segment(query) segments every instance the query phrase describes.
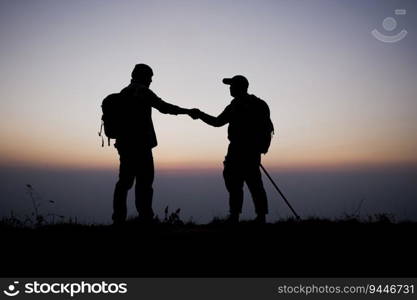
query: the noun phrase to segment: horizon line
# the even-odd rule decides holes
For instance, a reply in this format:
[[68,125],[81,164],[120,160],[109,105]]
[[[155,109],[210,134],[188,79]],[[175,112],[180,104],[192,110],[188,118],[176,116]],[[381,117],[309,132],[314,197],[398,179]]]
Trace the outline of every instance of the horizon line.
[[[331,163],[289,164],[291,163],[281,164],[276,163],[269,165],[267,161],[263,163],[264,167],[272,171],[297,172],[306,171],[304,172],[315,171],[350,171],[392,169],[417,169],[417,161],[415,162],[396,162],[374,163],[376,162],[362,163],[355,162],[347,163]],[[60,164],[36,164],[10,163],[0,162],[0,168],[16,169],[49,170],[64,171],[62,170],[75,171],[117,171],[118,169],[117,163],[112,166],[82,165],[78,164],[74,165]],[[177,172],[184,173],[205,172],[203,173],[222,170],[223,166],[222,162],[214,164],[191,164],[180,166],[172,164],[156,163],[154,168],[158,172]]]

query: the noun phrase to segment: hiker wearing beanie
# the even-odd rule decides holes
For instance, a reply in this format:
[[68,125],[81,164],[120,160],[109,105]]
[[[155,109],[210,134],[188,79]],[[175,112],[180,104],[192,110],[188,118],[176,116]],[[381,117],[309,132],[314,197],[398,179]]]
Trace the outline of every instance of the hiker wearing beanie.
[[113,214],[112,219],[115,224],[123,223],[126,219],[127,215],[127,196],[136,179],[135,192],[135,202],[136,208],[139,214],[139,220],[148,223],[152,221],[154,215],[152,207],[154,171],[154,164],[153,160],[152,149],[157,146],[157,140],[152,119],[152,107],[162,113],[175,115],[184,114],[189,114],[190,110],[179,107],[166,102],[160,98],[149,88],[152,81],[153,73],[152,69],[146,64],[138,64],[134,67],[131,77],[131,83],[120,92],[121,98],[123,102],[122,109],[123,113],[120,121],[123,125],[116,139],[115,147],[116,147],[120,157],[120,164],[119,179],[115,186],[113,206]]

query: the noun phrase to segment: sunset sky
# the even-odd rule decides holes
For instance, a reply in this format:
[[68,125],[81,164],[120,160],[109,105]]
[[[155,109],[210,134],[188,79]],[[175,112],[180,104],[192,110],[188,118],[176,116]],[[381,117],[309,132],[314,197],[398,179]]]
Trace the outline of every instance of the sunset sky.
[[[113,190],[117,179],[118,157],[115,147],[102,146],[98,136],[101,114],[101,102],[106,95],[119,91],[129,83],[132,69],[136,63],[148,63],[155,72],[151,89],[166,101],[187,108],[196,107],[210,114],[218,115],[232,100],[222,78],[242,74],[250,80],[249,92],[267,101],[277,131],[268,154],[263,157],[263,163],[301,216],[338,217],[360,211],[362,216],[383,213],[395,214],[400,219],[417,220],[417,54],[417,1],[380,0],[272,0],[168,0],[162,1],[58,0],[0,1],[0,216],[9,216],[13,212],[23,219],[31,213],[33,205],[25,190],[26,184],[31,184],[43,199],[40,209],[43,213],[55,213],[89,222],[110,222]],[[159,146],[153,151],[156,167],[154,209],[162,217],[166,205],[172,209],[181,208],[182,218],[205,222],[227,213],[228,199],[221,171],[227,147],[227,126],[214,128],[187,116],[164,115],[155,110],[153,115]],[[264,178],[270,206],[269,220],[276,220],[292,215],[269,182]],[[386,43],[376,39],[371,33],[375,29],[387,36],[397,36],[403,29],[408,32],[404,39],[395,43]],[[243,218],[254,217],[253,205],[246,192],[243,211]],[[133,196],[130,192],[129,214],[135,214]],[[395,9],[403,9],[405,14],[395,15]]]
[[[166,101],[188,108],[196,107],[210,114],[218,115],[231,100],[227,87],[220,82],[223,77],[244,74],[250,81],[249,91],[267,101],[277,132],[265,161],[268,165],[286,168],[366,166],[371,165],[408,165],[417,163],[417,68],[416,1],[215,1],[78,1],[41,0],[37,1],[0,1],[0,161],[0,165],[85,168],[112,168],[118,165],[114,147],[102,147],[97,133],[101,114],[100,103],[106,95],[120,90],[129,83],[131,70],[136,63],[148,63],[155,71],[151,89]],[[213,128],[185,116],[176,117],[153,112],[159,145],[154,151],[157,168],[220,168],[227,147],[226,128]],[[384,43],[372,37],[371,32],[375,28],[387,34],[394,34],[405,28],[409,32],[404,40],[393,44]],[[397,20],[399,26],[391,33],[382,29],[382,20],[391,16]],[[395,16],[394,9],[407,9],[407,15]]]

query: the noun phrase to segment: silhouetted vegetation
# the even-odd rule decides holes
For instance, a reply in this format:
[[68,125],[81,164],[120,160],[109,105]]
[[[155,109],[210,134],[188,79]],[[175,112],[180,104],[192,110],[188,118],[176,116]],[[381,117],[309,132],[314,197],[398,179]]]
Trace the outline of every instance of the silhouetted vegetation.
[[228,225],[224,219],[216,218],[206,225],[181,221],[179,208],[171,211],[166,207],[163,218],[156,218],[152,224],[143,224],[136,219],[129,219],[124,225],[81,224],[72,219],[61,222],[36,224],[26,223],[13,216],[0,220],[0,232],[5,243],[2,248],[4,257],[8,258],[2,265],[0,275],[15,276],[189,276],[374,276],[408,276],[415,274],[415,248],[413,240],[417,226],[416,222],[397,222],[388,214],[360,218],[349,216],[334,220],[315,217],[307,218],[301,221],[291,218],[265,224],[257,224],[251,221],[243,221],[236,225]]
[[4,242],[2,249],[4,259],[0,275],[15,276],[167,276],[304,276],[346,276],[416,276],[416,267],[414,237],[417,227],[417,222],[397,221],[392,214],[378,214],[362,217],[359,212],[332,219],[315,216],[305,218],[301,221],[294,218],[281,219],[265,224],[259,224],[250,220],[243,220],[238,224],[228,224],[224,218],[215,218],[207,224],[197,224],[191,221],[183,222],[180,209],[165,208],[162,216],[156,216],[151,223],[142,223],[140,219],[130,218],[122,225],[82,224],[75,217],[48,217],[48,202],[43,200],[35,191],[33,186],[27,186],[31,206],[33,210],[33,215],[19,217],[12,213],[0,220],[0,233]]

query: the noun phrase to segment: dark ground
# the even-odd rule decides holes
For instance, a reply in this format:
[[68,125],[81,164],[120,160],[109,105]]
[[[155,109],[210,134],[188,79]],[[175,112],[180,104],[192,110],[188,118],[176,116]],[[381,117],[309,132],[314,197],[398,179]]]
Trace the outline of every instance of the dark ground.
[[117,229],[110,226],[66,224],[47,225],[34,229],[11,226],[4,223],[0,226],[2,245],[0,276],[5,277],[177,277],[378,277],[417,277],[416,258],[417,248],[415,242],[417,223],[401,223],[381,222],[365,223],[352,220],[341,221],[309,220],[300,222],[289,221],[257,226],[248,222],[233,226],[217,223],[202,225],[189,224],[185,225],[161,224],[150,226],[131,223]]

